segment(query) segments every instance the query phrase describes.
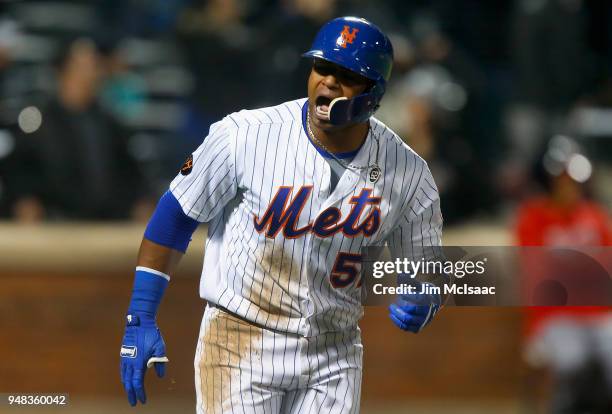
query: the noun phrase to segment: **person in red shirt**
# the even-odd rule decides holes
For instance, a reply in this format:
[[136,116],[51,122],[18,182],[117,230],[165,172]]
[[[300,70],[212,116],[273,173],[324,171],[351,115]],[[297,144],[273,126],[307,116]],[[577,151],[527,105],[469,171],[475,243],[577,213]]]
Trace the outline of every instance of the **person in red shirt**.
[[[575,384],[583,382],[585,373],[594,363],[602,371],[606,381],[596,397],[602,397],[602,412],[611,412],[609,404],[612,399],[612,313],[610,307],[598,306],[532,306],[525,309],[525,357],[530,365],[549,368],[554,378],[554,391],[551,403],[551,413],[575,413],[585,406],[584,395]],[[543,160],[543,165],[549,177],[549,188],[546,194],[529,199],[520,206],[515,231],[516,240],[520,246],[577,247],[612,246],[612,234],[609,215],[601,205],[586,198],[584,194],[585,184],[592,174],[591,162],[579,152],[574,142],[562,137],[553,140]],[[525,272],[527,286],[536,286],[542,279],[534,280],[533,275],[543,273],[534,271],[534,261],[528,264],[524,258]],[[579,263],[569,273],[574,277],[586,277]],[[586,404],[597,412],[600,402],[588,395]],[[554,272],[560,269],[546,269],[548,264],[539,263],[539,268]],[[598,388],[589,383],[589,393]],[[582,283],[591,283],[591,279],[583,279]],[[545,258],[547,253],[541,252],[541,258]]]

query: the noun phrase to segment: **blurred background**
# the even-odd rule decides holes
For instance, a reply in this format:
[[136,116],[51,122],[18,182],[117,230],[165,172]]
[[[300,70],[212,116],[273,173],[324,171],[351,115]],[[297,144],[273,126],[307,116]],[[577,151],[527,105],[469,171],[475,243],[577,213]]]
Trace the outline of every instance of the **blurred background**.
[[[446,245],[611,245],[609,206],[612,201],[612,3],[605,0],[409,0],[142,0],[40,1],[0,0],[0,353],[11,358],[0,366],[0,392],[69,392],[73,412],[131,412],[120,385],[118,353],[138,245],[150,213],[187,155],[204,139],[211,124],[232,111],[276,104],[305,96],[309,64],[300,58],[323,22],[339,15],[356,15],[368,18],[390,35],[395,49],[395,68],[377,117],[390,126],[429,163],[441,193]],[[575,309],[451,308],[441,313],[437,321],[418,337],[395,331],[383,310],[368,309],[362,325],[365,347],[363,413],[468,413],[612,412],[612,322],[607,309]],[[149,402],[140,412],[194,412],[193,357],[203,305],[196,294],[206,228],[202,225],[163,302],[159,320],[172,363],[164,381],[148,378]]]

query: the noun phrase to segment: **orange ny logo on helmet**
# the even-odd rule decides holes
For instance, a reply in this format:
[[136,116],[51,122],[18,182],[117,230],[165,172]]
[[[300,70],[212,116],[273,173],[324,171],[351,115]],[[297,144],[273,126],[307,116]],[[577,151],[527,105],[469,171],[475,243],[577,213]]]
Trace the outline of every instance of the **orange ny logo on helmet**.
[[343,30],[340,35],[339,43],[341,47],[346,48],[348,43],[352,44],[354,40],[359,29],[355,28],[351,29],[348,25],[344,25],[346,26],[343,26]]

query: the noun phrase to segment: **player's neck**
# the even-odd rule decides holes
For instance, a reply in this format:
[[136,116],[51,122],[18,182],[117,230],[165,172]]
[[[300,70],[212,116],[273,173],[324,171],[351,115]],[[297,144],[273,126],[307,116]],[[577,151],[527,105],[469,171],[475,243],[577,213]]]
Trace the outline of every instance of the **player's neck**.
[[322,130],[311,124],[312,131],[315,135],[317,140],[321,142],[327,150],[333,153],[339,153],[355,151],[361,147],[367,136],[369,127],[368,123],[360,123],[343,128],[334,130]]

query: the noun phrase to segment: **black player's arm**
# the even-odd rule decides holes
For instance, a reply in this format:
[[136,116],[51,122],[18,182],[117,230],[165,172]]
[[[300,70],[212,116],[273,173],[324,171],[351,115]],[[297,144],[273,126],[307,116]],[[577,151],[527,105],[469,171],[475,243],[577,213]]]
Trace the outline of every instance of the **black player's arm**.
[[153,269],[168,275],[174,274],[175,269],[183,256],[183,252],[158,244],[143,237],[138,254],[137,265]]

